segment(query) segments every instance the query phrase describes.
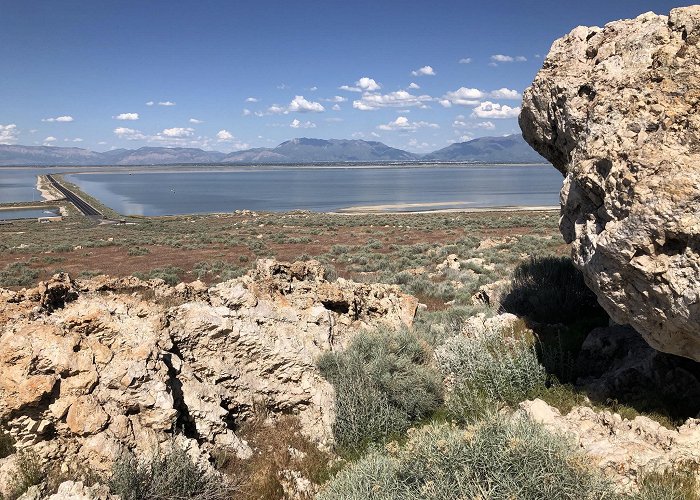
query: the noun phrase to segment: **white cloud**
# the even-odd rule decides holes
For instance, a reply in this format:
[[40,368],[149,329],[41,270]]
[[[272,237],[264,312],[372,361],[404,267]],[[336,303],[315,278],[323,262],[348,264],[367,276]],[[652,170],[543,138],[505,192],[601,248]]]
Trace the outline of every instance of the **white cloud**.
[[203,123],[203,121],[195,118],[190,118],[189,121],[189,123],[195,124],[199,124]]
[[522,99],[522,95],[515,90],[509,89],[504,87],[490,92],[489,96],[495,99],[503,99],[518,100]]
[[474,137],[472,134],[468,133],[468,134],[461,135],[458,140],[460,142],[467,142],[475,138]]
[[65,116],[61,116],[53,118],[47,118],[40,120],[43,122],[70,122],[74,121],[73,117],[69,115],[63,115]]
[[73,142],[83,142],[83,139],[81,138],[75,138],[74,137]]
[[452,127],[456,129],[480,129],[491,130],[495,129],[495,125],[491,121],[473,122],[468,122],[463,115],[458,115],[452,123]]
[[44,139],[44,145],[48,145],[53,142],[57,141],[57,138],[53,136],[49,136]]
[[122,113],[118,115],[113,117],[113,118],[117,120],[132,121],[139,120],[139,114],[137,113]]
[[191,137],[194,132],[194,128],[189,128],[175,127],[173,128],[165,129],[161,132],[163,136],[173,138],[178,138]]
[[313,86],[308,89],[313,92],[314,91],[318,90],[318,87],[317,86]]
[[415,122],[410,122],[407,117],[403,116],[399,116],[393,121],[386,124],[379,125],[377,128],[381,130],[388,131],[400,130],[407,131],[414,131],[420,128],[439,128],[439,125],[423,121]]
[[372,136],[376,138],[380,138],[381,136],[381,135],[373,131],[369,134]]
[[483,118],[501,119],[512,118],[517,118],[520,112],[521,107],[512,107],[488,101],[480,103],[477,107],[475,107],[472,113],[472,117]]
[[144,104],[147,106],[153,106],[155,104],[154,101],[149,101]]
[[338,104],[334,104],[331,109],[334,111],[340,111],[341,109],[341,108]]
[[228,131],[224,129],[221,129],[216,135],[217,139],[222,142],[225,141],[230,141],[234,139],[234,136]]
[[413,82],[409,84],[408,88],[411,89],[420,89],[420,86],[417,84]]
[[171,101],[161,101],[157,103],[160,106],[167,106],[167,107],[176,105],[176,103]]
[[114,129],[114,133],[117,137],[121,139],[132,140],[144,140],[148,138],[139,131],[134,129],[123,127],[119,127]]
[[0,144],[10,145],[15,144],[18,140],[18,135],[19,131],[17,129],[16,124],[10,124],[6,125],[0,125]]
[[399,91],[393,92],[384,95],[380,94],[371,94],[367,93],[363,95],[361,99],[353,101],[353,108],[364,111],[374,110],[384,108],[397,107],[401,108],[406,107],[424,106],[424,103],[434,99],[427,95],[415,96],[404,90]]
[[438,102],[444,107],[451,107],[452,105],[473,106],[479,104],[479,100],[487,96],[487,94],[479,89],[473,88],[461,87],[455,91],[447,92]]
[[347,100],[347,98],[340,96],[335,95],[334,97],[326,99],[321,99],[328,102],[340,103],[348,101]]
[[311,112],[321,112],[325,111],[324,106],[317,102],[308,101],[302,96],[296,95],[287,107],[276,105],[270,106],[267,111],[270,114],[287,114],[291,112],[298,112],[302,113]]
[[242,116],[250,116],[252,113],[250,109],[244,108],[242,112]]
[[245,102],[256,103],[260,100],[259,99],[254,97],[249,97],[245,99]]
[[290,112],[322,112],[326,109],[320,103],[316,102],[312,102],[307,100],[302,96],[296,96],[291,102],[288,108]]
[[472,62],[472,58],[466,57],[468,58],[463,58],[458,61],[460,65],[461,64],[468,64]]
[[348,91],[357,92],[374,92],[381,89],[381,85],[371,78],[367,77],[363,77],[356,81],[354,87],[346,85],[339,87],[339,89]]
[[523,56],[514,56],[499,54],[495,54],[490,57],[492,63],[504,63],[519,62],[523,62],[527,61],[527,58]]
[[476,106],[480,104],[481,100],[485,98],[502,99],[509,99],[518,100],[522,98],[521,94],[514,90],[509,89],[505,87],[491,92],[487,92],[474,88],[461,87],[455,91],[448,92],[438,101],[442,106],[448,108],[454,105],[469,106]]
[[291,123],[289,127],[297,129],[302,128],[308,129],[309,128],[315,128],[316,124],[312,122],[308,121],[304,122],[300,122],[298,119],[294,119]]
[[414,138],[410,139],[407,145],[408,147],[416,149],[422,149],[424,150],[431,147],[430,143],[424,142],[419,142],[417,139]]
[[416,70],[412,71],[412,75],[415,76],[435,76],[436,74],[434,70],[431,66],[427,65]]

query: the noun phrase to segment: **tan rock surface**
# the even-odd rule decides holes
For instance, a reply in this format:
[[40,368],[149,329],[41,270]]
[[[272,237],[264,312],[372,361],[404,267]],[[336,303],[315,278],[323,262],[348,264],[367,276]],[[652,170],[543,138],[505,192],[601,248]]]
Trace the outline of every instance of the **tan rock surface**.
[[618,324],[631,324],[655,349],[700,360],[700,112],[700,6],[673,9],[668,17],[647,12],[635,19],[612,22],[603,27],[579,27],[554,43],[532,86],[525,91],[520,123],[524,138],[565,176],[561,197],[562,215],[559,227],[566,241],[573,243],[573,257],[601,304]]
[[362,284],[344,280],[330,282],[323,280],[323,268],[318,262],[281,263],[271,260],[257,262],[257,268],[246,276],[209,288],[198,282],[169,287],[160,280],[146,282],[133,278],[115,279],[103,276],[90,280],[74,282],[62,274],[34,289],[12,292],[0,289],[0,416],[21,449],[31,447],[42,459],[59,461],[67,467],[85,465],[97,471],[105,470],[125,447],[143,455],[170,439],[176,430],[184,433],[199,454],[218,446],[231,447],[241,458],[251,453],[249,446],[235,435],[234,429],[257,411],[298,415],[304,433],[320,445],[330,443],[333,414],[333,388],[316,372],[315,361],[323,352],[341,347],[359,330],[381,324],[397,326],[411,323],[418,303],[394,286]]

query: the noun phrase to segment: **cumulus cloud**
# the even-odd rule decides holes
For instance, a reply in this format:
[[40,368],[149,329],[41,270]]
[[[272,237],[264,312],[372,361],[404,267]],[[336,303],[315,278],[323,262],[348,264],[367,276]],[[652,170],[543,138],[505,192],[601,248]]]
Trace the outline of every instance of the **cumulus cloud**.
[[0,144],[10,145],[15,144],[18,140],[18,134],[19,132],[15,124],[9,124],[7,125],[0,125]]
[[495,125],[491,121],[473,122],[468,122],[463,115],[458,115],[452,123],[452,127],[456,129],[478,129],[491,130],[495,129]]
[[413,82],[409,84],[408,88],[411,89],[420,89],[420,86],[414,82]]
[[116,127],[113,132],[116,136],[121,139],[132,140],[144,140],[148,137],[137,130],[125,127]]
[[444,107],[451,107],[452,105],[473,106],[478,105],[481,99],[487,97],[487,94],[479,89],[473,88],[460,87],[460,88],[454,91],[448,92],[438,101]]
[[495,99],[518,100],[522,99],[522,95],[515,90],[509,89],[504,87],[490,92],[489,96]]
[[225,141],[230,141],[234,139],[234,136],[228,131],[224,129],[222,129],[216,134],[217,140],[222,142]]
[[154,101],[149,101],[144,104],[147,106],[153,106],[155,104]]
[[317,102],[308,101],[302,96],[296,95],[287,107],[276,105],[270,106],[267,111],[271,114],[287,114],[291,112],[307,113],[308,112],[322,112],[326,110],[323,105]]
[[435,76],[436,74],[434,70],[431,66],[427,65],[416,70],[412,71],[412,75],[415,76]]
[[167,106],[165,107],[175,106],[176,104],[175,102],[169,101],[162,101],[158,102],[159,107],[160,106]]
[[472,62],[472,58],[466,57],[468,58],[463,58],[458,61],[460,65],[461,64],[468,64]]
[[75,121],[73,117],[69,115],[65,115],[63,116],[47,118],[40,120],[43,122],[70,122]]
[[81,138],[74,138],[72,142],[83,142],[83,139]]
[[189,123],[195,124],[199,124],[203,123],[203,121],[195,118],[190,118],[189,121]]
[[334,96],[334,97],[326,99],[321,99],[327,102],[341,103],[347,101],[347,98],[340,96]]
[[346,91],[359,92],[374,92],[381,89],[381,85],[371,78],[367,77],[363,77],[356,81],[354,86],[344,85],[338,88]]
[[527,61],[527,58],[523,56],[513,56],[501,54],[496,54],[489,57],[493,63],[504,63],[519,62],[523,62]]
[[414,131],[420,128],[439,128],[439,125],[423,121],[415,122],[410,122],[406,116],[399,116],[395,120],[385,124],[379,125],[377,128],[381,130],[388,131],[402,130],[403,131]]
[[353,108],[363,111],[367,111],[385,108],[397,107],[400,108],[417,106],[422,107],[425,103],[433,100],[432,96],[424,95],[416,96],[404,90],[393,92],[386,94],[373,94],[367,93],[363,95],[361,99],[353,101]]
[[139,114],[137,113],[122,113],[118,115],[113,117],[114,119],[119,120],[128,121],[132,121],[139,120]]
[[340,111],[341,109],[341,108],[338,104],[334,104],[331,109],[334,111]]
[[454,105],[469,106],[478,106],[482,100],[486,98],[499,99],[505,99],[520,100],[522,97],[519,92],[507,88],[503,88],[488,92],[473,88],[461,87],[455,91],[448,92],[438,101],[442,106],[448,108]]
[[54,142],[57,141],[57,138],[53,136],[48,136],[43,140],[44,145],[49,145]]
[[297,119],[295,119],[291,122],[290,127],[293,128],[298,129],[302,128],[306,129],[311,128],[315,128],[316,124],[312,122],[308,121],[302,122]]
[[309,88],[310,91],[314,91],[318,90],[318,87],[317,86],[313,86]]
[[170,128],[162,130],[162,135],[166,137],[175,138],[180,138],[189,137],[194,134],[194,129],[190,128],[174,127],[175,128]]
[[254,97],[249,97],[245,99],[245,102],[256,103],[260,100],[259,99]]
[[512,118],[517,118],[520,112],[521,108],[517,107],[514,108],[509,106],[491,102],[492,101],[486,101],[479,103],[478,107],[475,107],[472,113],[472,117],[483,118],[501,119]]

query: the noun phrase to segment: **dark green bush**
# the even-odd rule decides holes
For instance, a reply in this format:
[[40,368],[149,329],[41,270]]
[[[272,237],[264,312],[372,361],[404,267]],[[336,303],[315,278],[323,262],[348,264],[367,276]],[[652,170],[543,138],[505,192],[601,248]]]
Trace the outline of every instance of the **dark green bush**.
[[342,450],[354,453],[361,451],[368,443],[382,440],[389,436],[399,435],[414,423],[429,416],[440,407],[442,400],[442,384],[437,372],[431,365],[432,353],[427,343],[408,331],[378,331],[364,332],[355,337],[349,347],[343,352],[326,354],[318,361],[322,375],[333,384],[336,392],[336,419],[333,430],[337,443]]

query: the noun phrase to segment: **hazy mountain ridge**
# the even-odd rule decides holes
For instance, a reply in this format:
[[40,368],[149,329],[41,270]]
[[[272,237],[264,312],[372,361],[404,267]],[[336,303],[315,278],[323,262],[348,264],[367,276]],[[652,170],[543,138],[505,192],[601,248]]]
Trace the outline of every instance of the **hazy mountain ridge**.
[[402,162],[425,161],[468,162],[514,162],[533,163],[545,161],[518,134],[504,137],[484,137],[461,143],[456,143],[432,153],[421,155],[388,146],[380,142],[359,140],[297,138],[286,141],[274,148],[257,148],[229,153],[192,148],[144,147],[133,150],[118,149],[101,153],[79,148],[47,146],[0,145],[0,166],[43,165],[158,165],[195,163],[270,164],[329,162]]

